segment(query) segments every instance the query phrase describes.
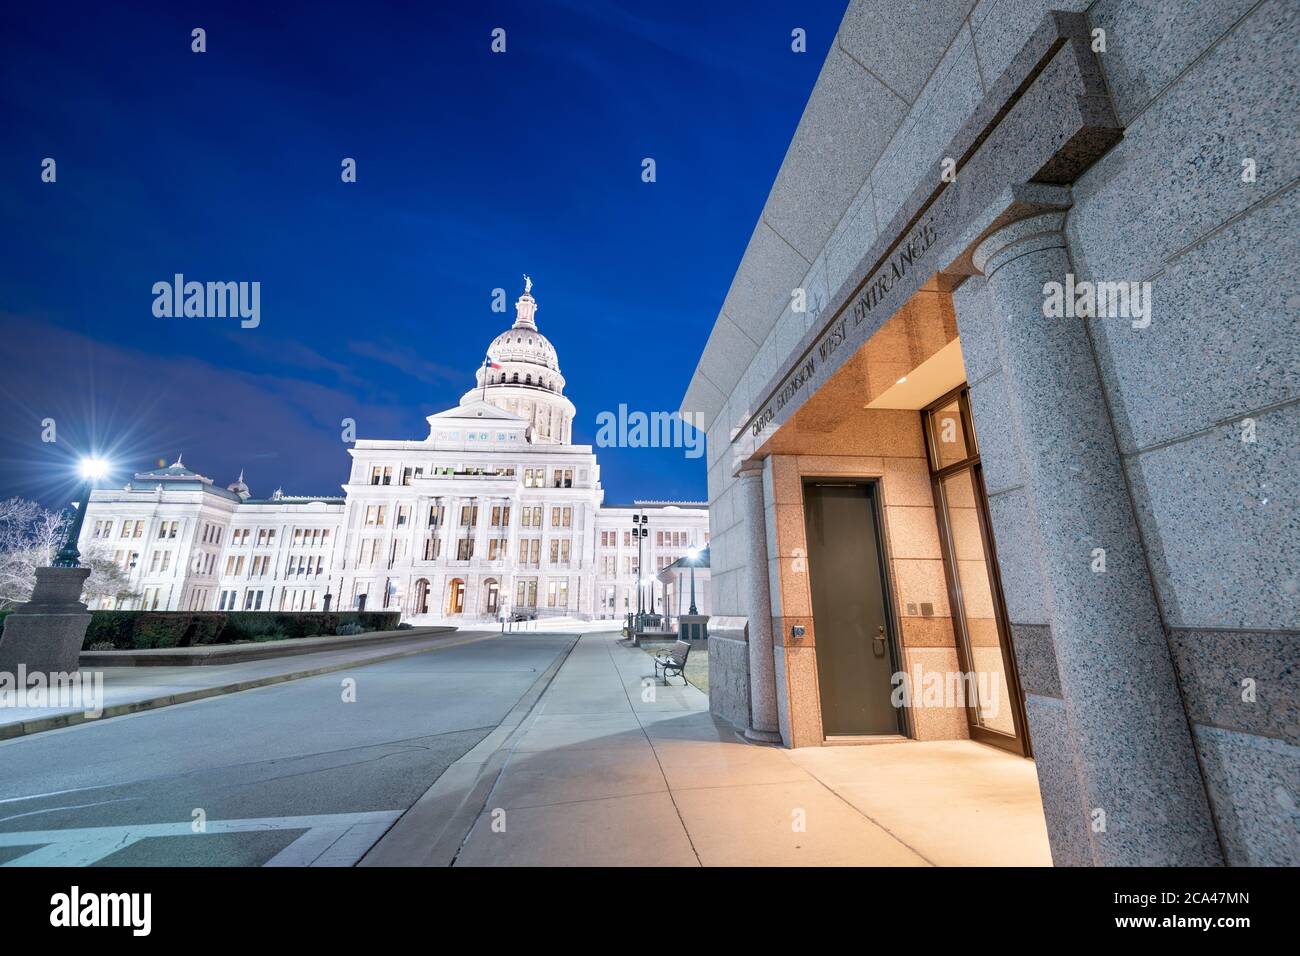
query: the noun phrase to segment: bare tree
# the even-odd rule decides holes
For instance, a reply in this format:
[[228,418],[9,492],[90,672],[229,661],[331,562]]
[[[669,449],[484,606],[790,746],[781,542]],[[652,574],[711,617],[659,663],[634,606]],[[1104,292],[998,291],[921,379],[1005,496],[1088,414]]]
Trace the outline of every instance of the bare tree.
[[[36,502],[15,497],[0,501],[0,610],[28,600],[34,587],[36,568],[50,565],[65,540],[69,522],[69,515],[43,508]],[[82,554],[82,565],[92,568],[81,598],[88,603],[105,596],[123,598],[132,596],[126,572],[111,560],[111,556],[102,545],[90,544]]]

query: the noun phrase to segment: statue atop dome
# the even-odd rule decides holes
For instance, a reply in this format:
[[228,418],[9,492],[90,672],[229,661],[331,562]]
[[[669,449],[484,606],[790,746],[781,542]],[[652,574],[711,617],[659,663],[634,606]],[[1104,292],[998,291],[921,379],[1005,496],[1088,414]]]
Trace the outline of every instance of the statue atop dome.
[[522,296],[516,301],[517,318],[512,328],[536,330],[535,316],[538,306],[536,300],[531,296],[532,278],[527,274],[523,274],[525,285],[525,290]]

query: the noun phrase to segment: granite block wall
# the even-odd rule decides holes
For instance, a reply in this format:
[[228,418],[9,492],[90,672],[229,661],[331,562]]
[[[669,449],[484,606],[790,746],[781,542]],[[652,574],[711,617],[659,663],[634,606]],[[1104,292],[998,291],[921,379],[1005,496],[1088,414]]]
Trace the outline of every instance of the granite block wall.
[[[777,367],[784,362],[948,139],[1050,10],[1082,11],[1106,36],[1099,60],[1125,137],[1075,182],[1066,231],[1077,280],[1151,282],[1152,322],[1138,329],[1127,319],[1090,322],[1090,340],[1224,855],[1230,864],[1296,863],[1300,777],[1296,673],[1300,553],[1295,503],[1300,382],[1297,206],[1300,202],[1300,94],[1300,5],[1282,0],[932,0],[921,19],[907,3],[853,0],[723,308],[731,358],[694,380],[682,408],[714,412],[708,436],[715,609],[743,617],[745,560],[729,447]],[[1015,436],[1005,416],[1007,382],[978,276],[953,292],[992,512],[999,562],[1057,864],[1091,863],[1066,714],[1043,594],[1041,556]],[[776,450],[792,460],[796,480],[775,474],[767,522],[774,623],[782,634],[806,609],[791,588],[792,494],[803,458],[907,462],[905,433],[882,421],[874,451],[847,443],[830,410],[794,447]],[[900,588],[920,583],[928,538],[906,505],[891,499],[885,522],[910,552],[893,569]],[[777,642],[778,686],[815,688],[815,658]],[[904,643],[920,656],[941,650],[933,624],[903,617]],[[921,450],[885,486],[930,493]],[[810,742],[814,714],[790,715],[782,707],[782,736]],[[793,311],[789,286],[807,291],[808,312]]]
[[1226,860],[1239,865],[1300,863],[1300,761],[1295,664],[1300,651],[1300,527],[1293,490],[1300,479],[1300,338],[1294,333],[1300,289],[1295,270],[1300,244],[1295,226],[1300,198],[1300,6],[1280,0],[1227,0],[1215,4],[1101,0],[1088,10],[1093,25],[1107,28],[1109,50],[1101,61],[1126,131],[1124,140],[1076,182],[1067,231],[1078,279],[1151,282],[1151,324],[1137,328],[1125,319],[1092,322],[1093,341],[1154,581]]

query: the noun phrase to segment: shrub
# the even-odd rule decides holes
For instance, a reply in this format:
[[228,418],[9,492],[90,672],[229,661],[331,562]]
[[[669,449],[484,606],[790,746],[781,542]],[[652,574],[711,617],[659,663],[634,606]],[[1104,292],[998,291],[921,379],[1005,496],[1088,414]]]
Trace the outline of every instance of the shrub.
[[106,611],[93,611],[82,648],[145,649],[271,641],[301,637],[343,635],[396,628],[400,616],[397,612],[196,612]]

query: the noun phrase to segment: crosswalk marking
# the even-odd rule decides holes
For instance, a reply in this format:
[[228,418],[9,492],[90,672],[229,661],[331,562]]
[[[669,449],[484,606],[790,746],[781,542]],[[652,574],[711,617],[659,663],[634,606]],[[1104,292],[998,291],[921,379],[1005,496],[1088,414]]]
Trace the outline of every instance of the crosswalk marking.
[[203,834],[193,833],[191,821],[16,832],[0,831],[0,846],[33,846],[32,850],[3,864],[7,866],[88,866],[142,839],[154,837],[177,837],[280,830],[302,830],[306,831],[263,865],[286,866],[348,866],[354,864],[402,812],[394,810],[336,814],[219,820],[208,820]]

